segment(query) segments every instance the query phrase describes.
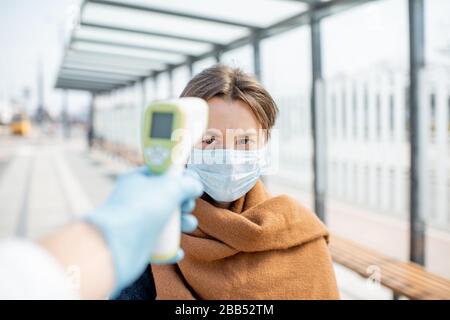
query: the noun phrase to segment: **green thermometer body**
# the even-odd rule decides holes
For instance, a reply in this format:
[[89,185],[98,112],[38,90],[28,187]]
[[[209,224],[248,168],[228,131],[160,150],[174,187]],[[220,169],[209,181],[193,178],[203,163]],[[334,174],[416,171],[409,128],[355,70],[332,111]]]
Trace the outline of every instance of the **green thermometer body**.
[[[191,150],[194,144],[200,140],[206,128],[208,119],[208,105],[203,99],[190,97],[175,100],[165,101],[161,101],[153,103],[146,108],[143,115],[142,132],[141,138],[143,155],[147,166],[152,174],[160,174],[181,175],[188,159]],[[156,263],[170,260],[176,256],[180,247],[181,227],[181,217],[179,207],[171,216],[168,223],[162,232],[152,252],[151,261]]]

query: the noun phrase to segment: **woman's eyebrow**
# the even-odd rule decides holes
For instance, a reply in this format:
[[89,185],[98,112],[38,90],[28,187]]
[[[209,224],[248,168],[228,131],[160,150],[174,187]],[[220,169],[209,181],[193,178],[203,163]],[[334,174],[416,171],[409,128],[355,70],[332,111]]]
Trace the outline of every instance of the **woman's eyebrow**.
[[258,135],[257,133],[253,132],[249,132],[247,133],[243,132],[237,136],[242,137],[254,137]]
[[218,136],[222,136],[222,134],[220,130],[214,129],[207,129],[204,134],[205,135]]

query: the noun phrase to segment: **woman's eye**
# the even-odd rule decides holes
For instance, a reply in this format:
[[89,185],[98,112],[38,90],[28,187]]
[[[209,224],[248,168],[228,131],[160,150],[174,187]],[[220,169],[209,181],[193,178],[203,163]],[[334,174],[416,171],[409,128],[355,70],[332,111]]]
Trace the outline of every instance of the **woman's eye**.
[[208,137],[203,139],[203,143],[205,143],[209,145],[211,144],[216,140],[214,136],[210,137]]
[[239,140],[239,144],[248,145],[253,143],[253,142],[249,137],[246,137],[242,138]]

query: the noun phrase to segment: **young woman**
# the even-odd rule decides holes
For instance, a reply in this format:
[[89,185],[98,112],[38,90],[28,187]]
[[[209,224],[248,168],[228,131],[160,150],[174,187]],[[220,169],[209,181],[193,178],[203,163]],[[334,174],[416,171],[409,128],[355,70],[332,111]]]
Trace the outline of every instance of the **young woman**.
[[194,147],[188,168],[198,173],[205,188],[205,194],[198,199],[193,213],[199,220],[198,228],[191,234],[182,234],[182,245],[186,257],[176,265],[152,265],[135,284],[123,292],[119,298],[196,299],[339,299],[331,258],[327,247],[328,233],[325,227],[314,214],[293,199],[285,195],[273,197],[268,194],[259,178],[264,169],[267,142],[278,112],[277,106],[270,95],[255,78],[241,71],[222,65],[216,65],[201,72],[188,83],[181,96],[201,97],[209,103],[209,127],[200,143]]

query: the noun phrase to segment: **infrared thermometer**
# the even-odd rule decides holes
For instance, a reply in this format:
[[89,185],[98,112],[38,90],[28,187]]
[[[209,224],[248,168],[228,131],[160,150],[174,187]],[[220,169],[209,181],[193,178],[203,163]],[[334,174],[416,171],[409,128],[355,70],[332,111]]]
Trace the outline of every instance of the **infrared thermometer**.
[[[142,128],[142,149],[146,165],[152,174],[160,174],[181,175],[188,159],[192,148],[202,137],[208,122],[208,105],[204,99],[190,97],[185,97],[174,100],[164,101],[158,101],[151,104],[144,110]],[[151,262],[164,262],[175,257],[180,247],[181,231],[181,216],[180,207],[173,214],[161,234],[152,252]]]

